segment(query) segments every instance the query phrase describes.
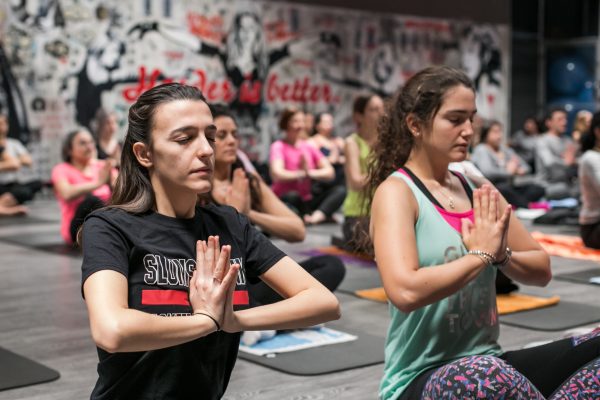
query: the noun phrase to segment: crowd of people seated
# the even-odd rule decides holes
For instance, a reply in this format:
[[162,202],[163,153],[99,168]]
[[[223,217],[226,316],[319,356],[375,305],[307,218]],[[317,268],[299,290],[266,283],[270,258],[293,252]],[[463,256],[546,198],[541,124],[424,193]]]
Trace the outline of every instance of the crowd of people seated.
[[[340,223],[345,249],[362,251],[354,239],[356,232],[367,229],[369,221],[368,211],[364,209],[360,193],[366,182],[366,169],[372,149],[378,138],[378,125],[384,112],[384,99],[376,95],[360,95],[353,102],[352,116],[355,126],[354,132],[338,132],[333,114],[326,112],[314,115],[299,109],[288,108],[281,111],[279,121],[280,137],[271,144],[268,162],[264,164],[250,161],[242,149],[236,148],[236,160],[247,172],[260,179],[256,167],[266,172],[258,187],[265,187],[306,225],[330,222]],[[509,136],[499,121],[474,117],[473,127],[475,133],[468,158],[460,163],[451,163],[448,168],[470,176],[483,177],[493,184],[514,208],[547,207],[547,201],[569,198],[586,202],[590,197],[589,174],[582,180],[577,171],[591,170],[577,161],[590,159],[585,156],[584,138],[594,137],[589,133],[593,115],[587,110],[578,111],[571,132],[567,133],[567,112],[554,107],[538,122],[532,115],[526,118],[521,128]],[[54,168],[50,182],[60,203],[63,220],[61,232],[65,242],[72,243],[78,227],[89,212],[106,204],[110,198],[111,186],[120,162],[121,146],[115,114],[99,108],[91,125],[92,133],[82,128],[66,136],[63,148],[63,163]],[[25,214],[28,210],[23,204],[31,200],[42,187],[40,179],[23,180],[21,172],[30,167],[33,161],[26,148],[16,139],[7,138],[8,118],[0,113],[0,216]],[[589,225],[589,213],[583,210],[581,225]]]
[[[52,168],[51,183],[62,214],[60,234],[67,245],[84,244],[84,287],[93,331],[106,329],[101,314],[123,315],[121,307],[104,295],[117,286],[121,303],[138,281],[122,281],[127,274],[114,267],[128,257],[127,266],[137,254],[127,247],[135,241],[162,250],[163,243],[142,243],[148,238],[130,232],[137,225],[167,242],[175,240],[161,226],[171,226],[185,241],[185,257],[195,257],[205,271],[193,272],[189,292],[193,318],[204,321],[200,334],[194,331],[173,339],[116,348],[115,353],[140,352],[202,342],[201,337],[222,330],[232,333],[243,331],[240,339],[248,345],[279,330],[339,318],[338,304],[330,295],[344,279],[345,267],[340,258],[326,255],[297,262],[273,247],[266,236],[299,243],[305,239],[307,225],[334,223],[340,225],[345,249],[375,257],[391,307],[392,324],[388,333],[384,376],[380,390],[382,398],[407,398],[426,392],[430,398],[441,397],[447,382],[466,371],[480,372],[491,366],[501,374],[490,379],[502,383],[502,375],[514,380],[523,398],[540,398],[569,385],[568,376],[586,375],[582,366],[593,358],[579,356],[570,346],[562,357],[572,363],[566,376],[536,379],[517,352],[503,352],[497,342],[497,319],[483,320],[466,327],[459,340],[454,340],[455,330],[438,316],[452,304],[458,313],[464,305],[458,300],[475,290],[484,294],[482,303],[465,311],[489,316],[496,309],[493,294],[517,289],[511,279],[543,287],[551,278],[548,256],[512,213],[512,209],[534,207],[558,200],[581,197],[580,226],[582,239],[588,247],[600,248],[600,113],[579,112],[571,134],[567,132],[567,112],[551,108],[540,125],[532,117],[525,120],[523,128],[509,138],[501,122],[476,118],[474,86],[462,72],[446,67],[432,67],[419,72],[387,102],[376,94],[357,96],[352,109],[354,132],[337,132],[332,113],[310,114],[295,108],[282,109],[279,118],[280,135],[270,146],[267,183],[239,146],[236,117],[223,105],[208,105],[198,89],[179,84],[162,85],[142,95],[133,107],[125,143],[119,141],[115,114],[98,109],[91,131],[81,126],[63,137],[62,162]],[[26,214],[25,205],[41,187],[41,182],[21,179],[18,171],[33,164],[23,144],[7,137],[7,117],[0,113],[0,215]],[[224,293],[247,292],[247,304],[254,309],[245,323],[237,318]],[[204,242],[195,241],[200,228],[221,230],[224,237],[244,237],[247,241],[220,247],[219,236],[211,236]],[[249,280],[234,278],[242,266],[224,261],[231,254],[243,253],[250,268]],[[207,313],[200,290],[208,290],[217,312]],[[155,316],[137,314],[139,325],[131,328],[131,337]],[[555,345],[534,347],[536,356],[554,353]],[[291,319],[281,311],[279,301],[299,313]],[[305,300],[312,293],[322,302],[309,305]],[[110,252],[115,266],[101,264]],[[600,335],[587,339],[596,349]],[[404,340],[412,330],[423,333]],[[460,249],[449,259],[447,249]],[[208,270],[211,284],[202,283]],[[422,358],[422,348],[434,357]],[[97,339],[98,347],[104,349],[107,343]],[[182,129],[179,119],[190,122]]]

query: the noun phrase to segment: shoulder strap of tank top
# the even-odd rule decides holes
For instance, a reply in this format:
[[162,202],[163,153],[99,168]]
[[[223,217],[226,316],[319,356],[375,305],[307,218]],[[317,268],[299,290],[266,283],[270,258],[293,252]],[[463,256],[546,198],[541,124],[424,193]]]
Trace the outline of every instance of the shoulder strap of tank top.
[[[446,209],[439,202],[430,192],[418,177],[408,168],[404,166],[402,169],[408,174],[411,179],[415,184],[432,203],[441,208]],[[471,203],[471,206],[473,206],[473,193],[472,189],[468,183],[463,175],[454,171],[450,171],[459,179]]]
[[472,206],[473,206],[473,191],[471,187],[464,176],[460,173],[455,171],[450,170],[451,173],[457,177],[460,181],[464,189],[467,194]]
[[411,179],[413,182],[430,201],[437,206],[443,209],[445,209],[430,192],[418,177],[408,168],[404,166],[404,167],[400,168],[405,171]]

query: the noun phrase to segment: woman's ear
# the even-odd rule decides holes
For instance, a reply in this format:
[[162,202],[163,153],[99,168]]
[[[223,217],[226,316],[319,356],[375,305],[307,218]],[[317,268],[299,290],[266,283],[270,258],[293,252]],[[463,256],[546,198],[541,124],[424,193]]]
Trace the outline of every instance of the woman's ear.
[[144,167],[149,168],[153,165],[151,154],[147,145],[141,142],[135,142],[132,147],[133,152],[138,162]]
[[412,135],[416,138],[420,137],[422,134],[421,129],[421,125],[414,114],[412,113],[411,113],[406,116],[406,123],[408,128]]

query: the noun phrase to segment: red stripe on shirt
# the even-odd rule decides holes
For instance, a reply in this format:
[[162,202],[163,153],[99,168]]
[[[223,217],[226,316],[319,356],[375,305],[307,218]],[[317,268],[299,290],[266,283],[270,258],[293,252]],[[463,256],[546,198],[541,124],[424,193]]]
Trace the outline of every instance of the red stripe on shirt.
[[[178,305],[189,306],[188,292],[176,290],[142,290],[142,305]],[[234,291],[233,298],[233,305],[249,305],[249,296],[246,290],[243,291]]]
[[187,291],[171,290],[142,290],[142,305],[179,305],[188,306],[190,305]]
[[234,291],[233,298],[233,304],[236,305],[249,305],[249,298],[248,291],[246,290],[240,290],[238,291]]

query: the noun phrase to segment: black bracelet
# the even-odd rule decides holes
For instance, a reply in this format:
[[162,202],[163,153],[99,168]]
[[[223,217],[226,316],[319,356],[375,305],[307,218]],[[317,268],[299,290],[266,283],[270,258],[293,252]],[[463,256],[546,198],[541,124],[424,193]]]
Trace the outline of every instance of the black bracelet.
[[506,247],[505,253],[505,257],[501,260],[495,263],[494,266],[497,268],[502,268],[509,264],[511,260],[512,254],[512,249],[511,251],[510,247]]
[[210,318],[215,324],[217,329],[216,332],[221,331],[221,329],[220,325],[216,319],[214,317],[207,313],[203,312],[194,312],[194,315],[198,315],[198,314],[206,316]]

